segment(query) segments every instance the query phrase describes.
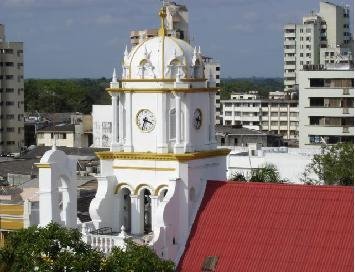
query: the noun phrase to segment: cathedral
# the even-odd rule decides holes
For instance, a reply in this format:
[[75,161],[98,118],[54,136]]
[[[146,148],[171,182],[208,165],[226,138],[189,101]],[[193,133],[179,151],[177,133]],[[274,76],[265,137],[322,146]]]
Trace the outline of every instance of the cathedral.
[[[207,180],[226,180],[226,156],[230,150],[226,149],[218,149],[215,137],[215,97],[217,89],[213,77],[205,78],[204,65],[200,47],[194,47],[186,41],[168,35],[165,24],[166,10],[163,6],[159,13],[161,23],[158,36],[147,39],[133,47],[130,51],[126,48],[123,54],[122,69],[122,77],[119,81],[114,69],[111,85],[107,90],[111,97],[113,117],[112,140],[110,151],[96,153],[100,160],[100,173],[97,192],[89,207],[91,222],[82,225],[84,239],[90,244],[106,252],[116,245],[124,246],[123,238],[131,237],[137,242],[151,246],[160,257],[171,259],[177,263],[184,251],[190,231],[204,194]],[[45,217],[40,217],[40,224],[44,225],[53,217],[65,225],[73,227],[73,211],[76,207],[70,197],[75,189],[68,185],[70,178],[61,179],[63,196],[63,211],[55,210]],[[62,151],[52,150],[44,157],[39,165],[40,171],[40,180],[46,180],[45,176],[64,176],[59,173],[54,174],[53,171],[64,171],[70,167],[55,170],[52,166],[50,174],[46,163],[55,162],[54,157],[59,157],[63,164],[73,165],[58,154]],[[42,207],[52,207],[47,192],[51,190],[44,183],[40,195]]]

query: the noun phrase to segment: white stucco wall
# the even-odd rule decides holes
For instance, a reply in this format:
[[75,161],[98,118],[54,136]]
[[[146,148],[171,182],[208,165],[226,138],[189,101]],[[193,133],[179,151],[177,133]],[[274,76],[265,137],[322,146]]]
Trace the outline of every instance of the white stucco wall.
[[101,148],[110,147],[112,139],[112,106],[110,105],[93,105],[92,109],[93,131],[93,146],[99,148]]

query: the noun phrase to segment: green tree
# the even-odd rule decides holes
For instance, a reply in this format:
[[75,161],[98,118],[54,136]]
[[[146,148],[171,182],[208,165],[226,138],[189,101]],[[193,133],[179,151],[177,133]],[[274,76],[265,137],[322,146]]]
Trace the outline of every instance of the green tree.
[[281,179],[278,170],[276,166],[272,164],[265,164],[264,166],[260,168],[254,169],[251,171],[251,175],[250,182],[266,182],[277,183],[281,183],[285,182],[285,181]]
[[105,261],[104,267],[104,271],[111,272],[128,272],[133,271],[148,272],[152,271],[159,272],[171,272],[175,271],[175,266],[173,262],[163,260],[158,257],[153,250],[146,246],[141,246],[137,245],[128,239],[125,252],[119,248],[114,248],[111,254]]
[[238,172],[233,172],[231,176],[232,176],[231,179],[233,181],[237,181],[246,182],[247,180],[243,173],[241,172],[240,172],[236,171]]
[[127,247],[126,251],[116,248],[114,248],[112,253],[107,256],[98,251],[93,249],[81,240],[81,233],[77,230],[64,228],[56,224],[52,223],[43,228],[40,228],[35,226],[12,233],[6,238],[5,246],[0,249],[0,272],[24,272],[33,271],[46,272],[50,271],[59,272],[105,272],[118,271],[122,272],[141,271],[146,271],[167,272],[174,271],[174,263],[170,261],[161,260],[149,247],[136,245],[131,241],[127,241]]
[[[340,143],[331,146],[327,145],[322,146],[321,154],[315,155],[314,156],[311,162],[307,167],[306,172],[314,172],[318,176],[319,180],[324,182],[324,184],[329,185],[354,185],[354,145],[351,143]],[[310,181],[311,184],[315,182]]]

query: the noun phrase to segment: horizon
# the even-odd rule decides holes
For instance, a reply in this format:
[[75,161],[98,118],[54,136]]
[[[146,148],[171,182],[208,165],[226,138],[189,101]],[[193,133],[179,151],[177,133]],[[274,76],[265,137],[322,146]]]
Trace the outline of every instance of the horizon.
[[[0,3],[0,23],[5,24],[6,41],[24,41],[25,79],[102,78],[110,78],[114,67],[119,69],[125,45],[129,43],[129,31],[156,27],[160,24],[157,14],[161,2],[154,0],[140,0],[133,2],[122,0],[118,3],[113,0],[5,0]],[[193,44],[200,45],[204,53],[218,60],[221,65],[222,78],[283,78],[283,25],[289,23],[299,23],[303,16],[314,10],[319,11],[319,0],[303,0],[297,1],[287,0],[280,2],[275,0],[259,1],[233,0],[222,0],[217,3],[210,0],[202,1],[180,0],[177,4],[185,4],[189,10],[191,39]],[[331,2],[340,5],[348,4],[353,15],[353,2],[349,0],[343,1],[338,0]]]

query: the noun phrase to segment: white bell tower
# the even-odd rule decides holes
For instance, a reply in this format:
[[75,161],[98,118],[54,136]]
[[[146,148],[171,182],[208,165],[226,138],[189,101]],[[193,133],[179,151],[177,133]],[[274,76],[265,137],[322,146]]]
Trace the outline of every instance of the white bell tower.
[[96,228],[109,227],[118,232],[123,224],[128,234],[138,237],[151,236],[150,242],[159,256],[177,261],[182,253],[197,211],[203,196],[207,180],[224,180],[226,176],[226,155],[230,153],[228,149],[217,149],[214,124],[215,112],[215,94],[217,90],[214,83],[204,77],[204,67],[200,49],[194,48],[186,41],[167,36],[164,23],[166,15],[165,6],[159,12],[161,23],[158,37],[148,39],[130,50],[125,49],[122,70],[122,79],[118,80],[114,69],[111,85],[107,90],[112,97],[113,117],[113,139],[110,151],[96,153],[101,161],[101,175],[98,186],[98,192],[90,207],[90,214]]

